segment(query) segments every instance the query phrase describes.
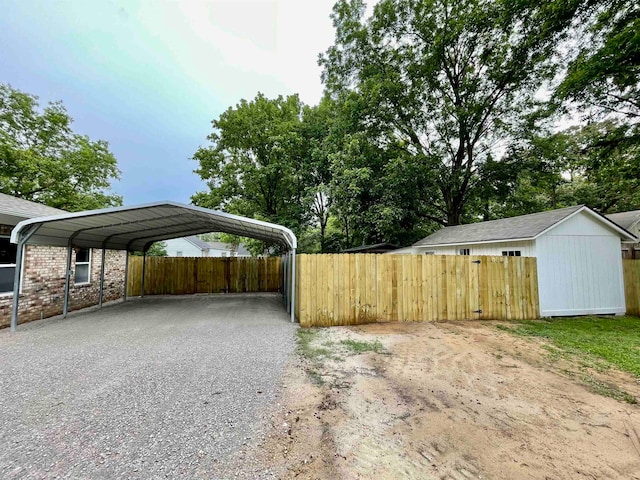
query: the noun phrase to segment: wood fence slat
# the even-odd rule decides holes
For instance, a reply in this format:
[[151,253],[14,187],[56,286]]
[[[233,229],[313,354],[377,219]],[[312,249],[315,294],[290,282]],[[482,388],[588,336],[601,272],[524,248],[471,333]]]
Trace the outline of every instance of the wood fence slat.
[[634,259],[623,259],[623,277],[625,289],[625,297],[627,314],[640,316],[640,260]]
[[[217,293],[227,291],[276,292],[280,289],[282,260],[278,257],[270,258],[241,258],[201,257],[148,257],[146,261],[145,288],[145,295],[164,295],[206,293]],[[129,269],[127,285],[127,295],[132,296],[140,295],[142,268],[142,256],[130,256],[129,261]],[[228,284],[227,275],[233,275]]]
[[[515,319],[538,318],[539,310],[536,259],[523,257],[487,257],[465,256],[344,254],[312,255],[301,254],[296,257],[296,314],[302,326],[345,325],[385,321],[419,321],[481,319]],[[281,291],[282,286],[282,258],[267,258],[176,258],[149,257],[147,261],[145,287],[146,295],[233,292]],[[640,261],[625,260],[623,264],[628,313],[640,314]],[[130,296],[140,295],[142,257],[130,257],[127,290]]]
[[[299,308],[298,316],[302,326],[350,325],[380,321],[428,321],[439,320],[537,318],[539,314],[536,263],[536,258],[416,255],[328,254],[324,255],[298,255],[297,260],[299,273],[297,285]],[[625,271],[625,281],[629,283],[633,274]],[[640,279],[640,268],[636,276]]]

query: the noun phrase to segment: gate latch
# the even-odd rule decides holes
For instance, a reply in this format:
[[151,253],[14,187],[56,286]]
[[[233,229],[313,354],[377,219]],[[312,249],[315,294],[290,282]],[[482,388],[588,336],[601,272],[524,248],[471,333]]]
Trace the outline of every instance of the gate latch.
[[473,311],[473,313],[483,314],[482,313],[484,312],[481,310],[482,309]]
[[479,264],[482,262],[479,260],[475,260],[471,262],[475,264]]

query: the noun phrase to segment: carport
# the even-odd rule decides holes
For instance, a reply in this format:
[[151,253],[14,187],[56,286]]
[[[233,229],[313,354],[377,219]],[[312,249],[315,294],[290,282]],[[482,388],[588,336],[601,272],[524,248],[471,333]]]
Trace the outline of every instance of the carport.
[[[185,236],[211,232],[221,232],[243,236],[278,244],[285,250],[283,261],[283,295],[287,310],[291,315],[291,322],[295,321],[295,254],[298,242],[292,231],[283,226],[195,206],[167,201],[134,206],[110,208],[34,218],[20,222],[12,231],[11,242],[17,244],[16,265],[21,265],[25,244],[67,247],[63,315],[67,316],[68,310],[72,252],[74,247],[102,249],[102,262],[99,286],[99,305],[102,306],[106,250],[141,251],[143,255],[142,292],[144,292],[144,271],[146,263],[146,252],[154,242]],[[11,331],[15,331],[18,321],[19,295],[14,295],[11,320]],[[20,268],[15,268],[14,292],[19,291],[22,273]],[[125,267],[124,298],[126,302],[128,254]]]

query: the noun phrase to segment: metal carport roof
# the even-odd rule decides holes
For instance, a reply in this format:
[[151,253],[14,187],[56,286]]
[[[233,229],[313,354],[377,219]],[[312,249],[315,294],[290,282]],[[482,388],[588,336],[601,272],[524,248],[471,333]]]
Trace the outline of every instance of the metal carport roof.
[[[18,244],[16,264],[20,264],[24,246],[28,244],[67,247],[67,263],[63,314],[67,315],[71,262],[71,249],[75,247],[103,249],[103,266],[105,249],[146,252],[153,242],[208,232],[221,232],[239,235],[279,244],[288,252],[284,268],[286,277],[284,294],[293,319],[294,301],[295,264],[296,236],[292,231],[284,226],[204,208],[170,201],[164,201],[146,204],[85,211],[32,218],[19,222],[12,231],[11,242]],[[18,295],[14,295],[11,329],[16,330],[18,311]],[[15,268],[14,292],[19,291],[21,268]],[[100,306],[102,302],[104,274],[103,268],[100,280]]]
[[12,243],[19,243],[21,237],[34,230],[27,243],[36,245],[67,246],[70,242],[77,247],[137,251],[146,251],[153,242],[201,233],[214,232],[222,232],[244,236],[279,244],[289,250],[297,248],[297,240],[292,231],[283,226],[199,207],[167,201],[134,206],[109,208],[33,218],[20,222],[13,230],[11,238]]

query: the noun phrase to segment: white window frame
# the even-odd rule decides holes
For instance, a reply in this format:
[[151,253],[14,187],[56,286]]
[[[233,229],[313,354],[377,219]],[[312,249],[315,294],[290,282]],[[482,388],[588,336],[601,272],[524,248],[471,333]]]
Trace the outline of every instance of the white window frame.
[[502,256],[514,257],[518,257],[522,256],[521,250],[508,250],[506,251],[502,251]]
[[458,250],[459,255],[468,256],[470,255],[470,248],[462,248]]
[[[24,271],[25,260],[26,248],[26,244],[23,249],[20,268],[21,274],[20,276],[19,295],[23,293]],[[14,290],[6,292],[0,292],[0,298],[13,297]],[[0,264],[0,268],[7,268],[16,267],[16,264]],[[5,238],[10,239],[10,236],[4,235],[0,235],[0,238]]]
[[435,255],[436,252],[431,250],[432,251],[425,251],[424,254],[427,255]]
[[[74,286],[78,286],[89,285],[91,282],[91,273],[92,253],[92,249],[88,247],[89,254],[89,258],[87,262],[76,262],[74,258]],[[80,283],[76,282],[76,275],[77,265],[88,265],[88,270],[87,281]],[[77,252],[74,252],[74,257],[77,255]]]
[[176,251],[176,255],[174,256],[179,257],[183,257],[183,251]]

